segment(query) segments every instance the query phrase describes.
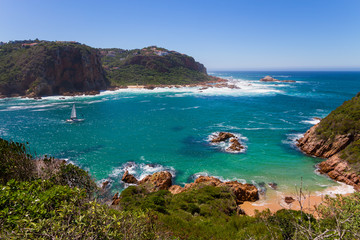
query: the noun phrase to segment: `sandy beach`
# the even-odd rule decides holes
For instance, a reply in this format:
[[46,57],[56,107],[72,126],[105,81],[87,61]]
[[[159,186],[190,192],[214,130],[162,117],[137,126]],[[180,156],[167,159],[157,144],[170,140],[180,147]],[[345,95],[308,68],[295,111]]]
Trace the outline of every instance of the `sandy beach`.
[[[334,197],[338,194],[345,196],[349,195],[355,191],[353,187],[339,182],[340,186],[335,186],[329,187],[322,191],[317,191],[311,192],[304,190],[300,196],[299,190],[294,189],[294,191],[284,192],[277,191],[273,190],[268,190],[266,194],[261,196],[259,201],[253,202],[245,202],[242,204],[240,206],[248,216],[254,216],[256,210],[261,212],[262,211],[268,209],[273,213],[279,210],[284,209],[301,210],[301,208],[306,212],[316,215],[316,207],[323,203],[326,196]],[[291,203],[285,203],[285,197],[291,197],[294,201]]]

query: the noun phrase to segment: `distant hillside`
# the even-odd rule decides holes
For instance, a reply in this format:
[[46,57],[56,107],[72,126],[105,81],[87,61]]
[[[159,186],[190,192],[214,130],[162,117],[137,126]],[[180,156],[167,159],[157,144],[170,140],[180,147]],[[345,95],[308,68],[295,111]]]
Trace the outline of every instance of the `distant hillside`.
[[36,41],[17,41],[0,46],[0,95],[7,96],[25,95],[32,96],[36,96],[66,94],[68,92],[80,92],[95,91],[105,89],[110,85],[106,78],[104,70],[101,65],[101,60],[97,50],[88,46],[80,44],[76,42],[58,42]]
[[76,42],[62,41],[53,42],[34,40],[26,40],[22,41],[14,41],[0,46],[0,97],[11,96],[27,96],[32,97],[48,95],[63,95],[83,93],[94,94],[100,90],[104,90],[113,87],[132,85],[187,84],[195,84],[215,79],[207,75],[206,68],[191,57],[180,53],[153,46],[141,49],[127,50],[113,48],[109,49],[96,49]]
[[151,84],[155,85],[160,84],[187,84],[203,82],[210,80],[205,67],[201,64],[195,61],[192,57],[177,52],[153,46],[141,49],[127,50],[114,48],[108,49],[100,49],[103,66],[107,73],[107,75],[113,86],[130,85],[138,84],[143,85]]

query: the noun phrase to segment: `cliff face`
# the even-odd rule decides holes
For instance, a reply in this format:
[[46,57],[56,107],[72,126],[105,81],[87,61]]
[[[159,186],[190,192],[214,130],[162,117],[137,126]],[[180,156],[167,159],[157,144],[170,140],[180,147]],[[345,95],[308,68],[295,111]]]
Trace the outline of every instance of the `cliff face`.
[[5,73],[0,76],[0,95],[10,96],[15,94],[32,96],[55,95],[74,92],[81,92],[94,91],[106,89],[109,84],[105,76],[105,72],[102,66],[100,57],[97,50],[80,44],[71,44],[48,42],[39,44],[32,46],[13,46],[6,49],[0,53],[1,62],[11,62],[9,67],[0,63],[1,73]]
[[328,159],[322,162],[318,166],[320,174],[321,173],[327,174],[330,178],[353,186],[358,190],[360,190],[360,180],[359,175],[360,171],[360,136],[359,119],[358,115],[360,111],[360,97],[359,94],[349,101],[346,102],[331,113],[319,123],[308,130],[301,139],[299,139],[297,144],[300,149],[307,154],[314,156]]

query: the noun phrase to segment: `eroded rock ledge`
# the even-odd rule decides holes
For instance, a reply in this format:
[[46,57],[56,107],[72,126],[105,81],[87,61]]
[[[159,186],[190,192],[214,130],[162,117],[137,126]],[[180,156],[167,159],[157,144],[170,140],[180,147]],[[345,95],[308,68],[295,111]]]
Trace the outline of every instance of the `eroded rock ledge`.
[[322,139],[316,134],[316,130],[319,125],[318,123],[312,127],[305,133],[303,137],[297,140],[297,145],[301,150],[307,154],[314,156],[328,159],[318,164],[319,173],[326,174],[331,178],[337,181],[343,182],[354,187],[358,192],[360,189],[360,177],[356,172],[352,170],[348,163],[344,160],[340,158],[340,151],[344,149],[351,143],[356,140],[360,139],[360,135],[354,135],[350,133],[342,135],[338,135],[333,139]]
[[[171,173],[166,171],[158,172],[147,176],[138,182],[135,177],[126,171],[122,179],[126,183],[134,183],[145,188],[151,192],[155,192],[159,190],[169,190],[173,194],[178,194],[190,190],[200,188],[203,186],[208,186],[223,187],[227,188],[234,194],[236,198],[237,204],[241,204],[245,201],[251,201],[253,202],[259,199],[258,189],[254,185],[250,184],[243,184],[236,181],[223,182],[218,179],[214,177],[202,176],[199,177],[192,183],[187,184],[183,187],[176,185],[172,185],[172,177]],[[113,204],[116,204],[116,201],[114,200]],[[135,183],[134,178],[136,181]]]

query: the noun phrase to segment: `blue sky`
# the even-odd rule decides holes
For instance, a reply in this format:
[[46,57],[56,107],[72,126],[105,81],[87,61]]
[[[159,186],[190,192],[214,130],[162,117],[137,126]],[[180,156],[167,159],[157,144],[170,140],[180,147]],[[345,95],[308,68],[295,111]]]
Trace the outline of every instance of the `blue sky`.
[[156,1],[144,0],[111,1],[53,0],[21,0],[0,0],[0,41],[25,39],[64,40],[75,40],[93,47],[115,47],[127,49],[140,48],[151,45],[156,45],[191,55],[210,70],[274,70],[285,69],[301,70],[318,69],[360,69],[360,0],[239,0],[235,1],[227,0],[220,1],[206,0],[160,0]]

